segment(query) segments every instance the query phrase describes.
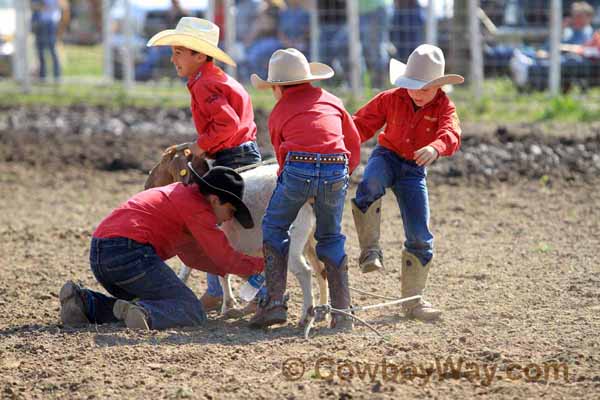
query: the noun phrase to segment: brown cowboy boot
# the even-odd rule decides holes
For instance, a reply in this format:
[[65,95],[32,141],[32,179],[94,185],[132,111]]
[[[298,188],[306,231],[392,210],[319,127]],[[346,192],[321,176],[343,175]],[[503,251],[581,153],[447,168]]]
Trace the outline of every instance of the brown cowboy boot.
[[[324,263],[326,267],[328,285],[330,296],[330,304],[332,308],[341,309],[347,309],[351,307],[351,301],[349,289],[348,274],[347,258],[345,255],[339,267],[336,266],[327,259]],[[344,331],[351,331],[353,328],[353,321],[351,317],[337,313],[332,313],[332,315],[330,327],[337,330]]]
[[262,328],[277,324],[284,324],[287,320],[287,301],[284,297],[287,281],[287,266],[288,253],[283,255],[267,244],[263,244],[263,250],[265,265],[265,282],[267,290],[267,294],[266,298],[260,300],[255,314],[250,320],[250,328]]
[[[415,255],[403,249],[402,258],[402,277],[401,294],[403,298],[419,295],[423,295],[424,287],[425,289],[428,274],[433,262],[431,261],[424,266]],[[431,321],[439,318],[442,312],[432,307],[433,306],[422,298],[410,301],[402,304],[406,317],[418,319],[422,321]]]
[[361,252],[359,258],[359,265],[362,272],[365,273],[383,269],[383,253],[380,247],[379,242],[380,237],[381,205],[381,198],[371,204],[364,214],[352,200],[352,212],[356,229],[358,236]]

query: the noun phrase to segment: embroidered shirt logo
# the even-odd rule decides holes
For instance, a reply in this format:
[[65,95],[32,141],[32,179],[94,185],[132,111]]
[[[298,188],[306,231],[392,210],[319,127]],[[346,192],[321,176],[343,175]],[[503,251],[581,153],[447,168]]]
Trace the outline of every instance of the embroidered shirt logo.
[[438,119],[439,118],[435,117],[428,116],[427,115],[423,117],[424,119],[428,121],[433,122],[437,121]]

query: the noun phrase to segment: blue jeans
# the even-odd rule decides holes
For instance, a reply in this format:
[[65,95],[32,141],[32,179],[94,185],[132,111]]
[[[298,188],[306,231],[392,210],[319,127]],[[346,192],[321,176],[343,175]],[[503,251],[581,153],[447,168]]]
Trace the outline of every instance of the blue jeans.
[[[220,151],[215,154],[215,161],[213,166],[223,166],[231,168],[237,168],[258,163],[262,160],[260,152],[257,143],[253,141],[243,143],[236,147]],[[207,273],[207,293],[213,297],[219,297],[223,296],[223,291],[217,275]]]
[[118,322],[113,313],[114,302],[118,299],[133,301],[146,310],[149,316],[149,326],[153,329],[162,329],[180,326],[197,326],[206,321],[206,315],[198,298],[177,276],[173,271],[155,252],[151,245],[139,243],[127,238],[120,237],[106,239],[92,238],[90,254],[90,263],[92,271],[97,280],[113,297],[87,289],[83,289],[87,297],[85,314],[91,322],[100,324]]
[[282,254],[287,254],[289,247],[289,229],[301,208],[311,197],[315,198],[314,209],[316,220],[316,226],[315,239],[317,240],[316,251],[318,258],[322,261],[327,261],[339,267],[346,254],[344,249],[345,237],[341,231],[341,223],[346,195],[349,181],[347,164],[327,164],[319,162],[309,163],[290,161],[290,155],[306,155],[320,158],[325,155],[297,152],[290,152],[278,180],[264,217],[262,225],[263,241]]
[[34,31],[36,39],[36,45],[39,63],[39,74],[40,78],[45,78],[47,74],[46,70],[45,55],[46,48],[49,51],[53,65],[53,73],[55,78],[59,78],[61,74],[61,68],[57,53],[56,47],[58,23],[51,21],[44,21],[46,20],[37,22]]
[[358,186],[354,202],[364,213],[372,203],[383,196],[387,188],[392,188],[401,212],[406,240],[404,244],[405,249],[419,258],[423,265],[427,264],[433,256],[433,236],[429,229],[429,209],[428,192],[426,182],[426,168],[419,166],[414,162],[403,159],[394,152],[388,149],[378,145],[373,151],[369,159],[361,182]]

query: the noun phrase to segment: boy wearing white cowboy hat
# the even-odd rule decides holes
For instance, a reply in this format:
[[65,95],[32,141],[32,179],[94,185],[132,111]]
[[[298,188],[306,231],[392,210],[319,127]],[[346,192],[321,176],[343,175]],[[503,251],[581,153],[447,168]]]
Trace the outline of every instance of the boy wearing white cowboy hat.
[[[175,65],[178,75],[188,79],[187,86],[191,94],[191,107],[193,119],[199,138],[189,147],[196,156],[207,156],[215,160],[212,166],[224,166],[236,168],[261,162],[261,156],[256,141],[257,130],[250,96],[242,85],[214,64],[213,58],[235,67],[235,61],[218,47],[219,27],[208,20],[190,17],[182,17],[175,28],[159,32],[148,41],[148,46],[171,46],[172,50],[171,62]],[[207,278],[208,286],[207,291],[201,298],[207,310],[217,309],[222,299],[223,293],[217,276],[208,273]]]
[[[392,58],[390,65],[390,82],[397,87],[380,93],[354,114],[353,118],[363,142],[371,138],[380,128],[386,126],[378,138],[378,144],[371,154],[352,203],[352,211],[361,249],[359,264],[363,273],[383,269],[383,254],[379,244],[381,213],[381,199],[387,188],[393,188],[401,213],[406,237],[402,257],[402,297],[422,295],[433,259],[433,236],[429,229],[429,205],[426,181],[426,167],[430,165],[440,156],[449,156],[458,150],[461,140],[459,121],[454,104],[441,89],[442,85],[464,83],[464,78],[458,75],[444,74],[445,61],[442,50],[435,46],[424,44],[417,47],[411,54],[406,65]],[[424,320],[434,320],[442,314],[422,299],[403,304],[406,316]]]
[[[333,69],[325,64],[308,62],[305,56],[297,49],[289,48],[275,51],[270,59],[267,79],[263,80],[254,73],[251,77],[252,84],[259,89],[271,89],[277,101],[270,115],[268,125],[272,142],[280,168],[278,181],[273,193],[262,223],[267,295],[259,301],[258,310],[250,322],[252,327],[263,327],[287,322],[287,306],[284,297],[287,275],[287,260],[289,245],[289,229],[299,210],[310,198],[314,198],[314,209],[316,217],[316,255],[325,263],[332,307],[344,309],[350,306],[345,238],[341,231],[341,222],[350,174],[360,162],[360,138],[356,128],[340,99],[320,88],[313,86],[311,82],[331,78],[334,74]],[[352,320],[335,313],[331,322],[332,327],[343,330],[352,329]]]
[[250,228],[254,225],[251,214],[243,202],[244,182],[238,173],[227,167],[215,167],[201,178],[189,163],[194,184],[175,183],[140,192],[117,208],[100,223],[93,234],[90,253],[90,266],[95,277],[111,296],[90,290],[69,281],[60,290],[61,320],[66,325],[98,324],[124,321],[127,327],[141,329],[163,329],[178,326],[193,326],[201,324],[206,320],[206,314],[199,299],[177,276],[164,261],[177,255],[190,267],[222,275],[230,273],[246,276],[263,271],[263,259],[246,255],[233,249],[218,224],[236,218],[244,228]]

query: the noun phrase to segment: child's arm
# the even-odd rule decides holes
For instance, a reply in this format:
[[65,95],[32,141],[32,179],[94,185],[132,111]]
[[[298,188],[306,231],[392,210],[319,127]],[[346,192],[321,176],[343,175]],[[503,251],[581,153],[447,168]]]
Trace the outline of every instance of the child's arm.
[[382,92],[376,96],[354,114],[353,119],[361,138],[361,142],[364,142],[368,140],[380,129],[381,129],[386,122],[387,115],[385,109],[385,97],[386,92]]
[[342,128],[344,136],[344,142],[346,149],[350,152],[349,163],[349,172],[351,175],[354,170],[360,163],[360,153],[361,137],[355,124],[351,116],[344,110],[342,110]]
[[239,117],[223,95],[219,93],[214,93],[207,96],[204,101],[203,109],[209,117],[209,122],[206,126],[204,132],[199,132],[199,137],[196,143],[200,148],[209,153],[213,153],[214,147],[224,142],[229,137],[236,133],[240,123]]
[[450,102],[449,102],[446,108],[441,113],[439,117],[439,124],[437,133],[437,137],[429,146],[433,147],[437,152],[439,156],[450,156],[456,152],[460,146],[461,140],[461,133],[460,122],[454,105]]

